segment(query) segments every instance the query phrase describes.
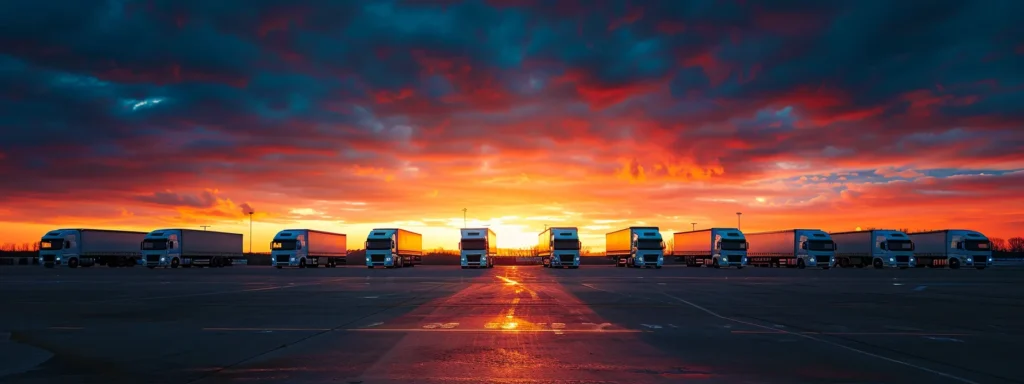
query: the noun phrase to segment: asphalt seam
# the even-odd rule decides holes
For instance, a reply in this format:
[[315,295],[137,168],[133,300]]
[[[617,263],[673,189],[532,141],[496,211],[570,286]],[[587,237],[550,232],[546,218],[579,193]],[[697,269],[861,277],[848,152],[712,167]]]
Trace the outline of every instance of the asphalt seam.
[[[287,348],[301,343],[305,341],[343,329],[355,323],[398,307],[397,305],[391,307],[387,307],[336,326],[326,330],[315,333],[299,339],[273,348],[211,371],[195,379],[187,381],[186,384],[192,384],[216,375],[224,371],[273,352]],[[420,298],[429,293],[449,284],[443,285],[439,285],[421,292],[420,294],[398,303],[399,305],[407,303]]]
[[715,317],[736,323],[774,331],[815,341],[871,357],[927,372],[941,376],[968,384],[980,384],[971,380],[947,373],[920,366],[915,364],[892,358],[876,354],[838,343],[805,334],[788,331],[741,320],[719,314],[696,304],[669,294],[663,293],[666,296],[695,308]]

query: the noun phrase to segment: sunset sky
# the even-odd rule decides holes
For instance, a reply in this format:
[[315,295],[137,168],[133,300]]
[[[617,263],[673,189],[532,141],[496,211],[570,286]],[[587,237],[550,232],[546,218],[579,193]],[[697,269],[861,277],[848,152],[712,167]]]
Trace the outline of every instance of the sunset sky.
[[738,210],[746,232],[799,227],[849,231],[859,226],[920,229],[971,228],[1001,238],[1024,234],[1024,27],[1024,1],[966,1],[494,1],[90,1],[3,1],[0,11],[0,243],[36,242],[46,230],[64,227],[138,229],[184,227],[248,233],[247,208],[254,209],[254,251],[266,251],[272,235],[283,228],[310,228],[348,233],[351,248],[361,245],[371,227],[400,227],[423,233],[425,247],[455,248],[466,207],[469,226],[491,225],[502,247],[533,246],[544,225],[580,227],[585,245],[603,251],[603,233],[631,225],[659,225],[665,234],[697,227],[736,226]]

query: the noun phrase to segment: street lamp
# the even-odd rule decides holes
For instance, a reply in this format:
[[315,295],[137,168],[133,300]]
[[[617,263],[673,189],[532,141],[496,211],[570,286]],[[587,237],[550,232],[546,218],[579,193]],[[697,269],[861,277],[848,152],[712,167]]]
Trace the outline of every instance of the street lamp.
[[696,223],[694,222],[695,223],[691,223],[692,227],[692,231],[695,231],[695,227]]
[[249,247],[249,252],[251,255],[252,251],[252,238],[253,240],[252,233],[252,229],[253,217],[254,211],[250,210],[248,213],[250,220]]
[[737,212],[736,215],[737,215],[737,219],[738,225],[737,229],[741,229],[741,218],[742,212]]
[[466,228],[467,226],[467,208],[463,208],[464,216],[464,224],[463,228]]
[[199,226],[202,227],[204,230],[205,232],[209,226],[210,227],[209,225],[201,225],[203,226]]

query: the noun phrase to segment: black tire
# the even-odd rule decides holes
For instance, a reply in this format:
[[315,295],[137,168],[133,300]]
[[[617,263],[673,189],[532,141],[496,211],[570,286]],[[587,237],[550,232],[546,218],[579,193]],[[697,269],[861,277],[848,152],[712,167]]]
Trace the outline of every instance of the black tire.
[[883,269],[884,267],[883,263],[881,259],[874,259],[872,263],[874,268],[877,269]]
[[375,267],[371,266],[367,266],[368,269],[372,269]]
[[953,258],[949,260],[949,264],[948,264],[950,269],[959,269],[960,267],[960,263],[959,259]]
[[76,268],[79,266],[79,262],[78,258],[73,258],[69,260],[68,261],[68,267],[71,268]]
[[284,267],[280,266],[275,266],[276,269],[281,269]]
[[983,270],[987,267],[983,266],[977,266],[976,269],[981,270]]
[[176,258],[173,258],[170,264],[171,268],[178,268],[180,265],[180,259]]
[[301,259],[299,264],[299,268],[302,269],[307,267],[305,259]]
[[797,268],[800,269],[805,269],[806,267],[805,263],[803,259],[799,259],[797,263]]

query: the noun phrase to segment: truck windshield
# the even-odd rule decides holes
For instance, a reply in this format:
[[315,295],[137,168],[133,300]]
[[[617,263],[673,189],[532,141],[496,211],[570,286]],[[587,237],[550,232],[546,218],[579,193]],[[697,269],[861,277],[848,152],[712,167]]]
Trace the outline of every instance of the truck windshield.
[[466,250],[486,250],[486,241],[483,239],[463,239],[461,242],[461,249]]
[[368,240],[366,244],[366,249],[375,250],[391,250],[391,243],[392,243],[390,239],[384,239],[382,240]]
[[637,241],[637,248],[643,250],[661,250],[662,248],[661,241],[653,239],[641,239]]
[[276,240],[272,242],[271,247],[274,250],[296,250],[296,240]]
[[887,243],[887,249],[896,251],[905,250],[912,250],[914,249],[912,241],[908,240],[888,240]]
[[40,244],[40,250],[57,250],[63,248],[63,240],[59,239],[54,239],[52,240],[42,240]]
[[142,243],[142,250],[167,250],[168,241],[166,240],[144,240]]
[[991,250],[991,247],[989,241],[983,240],[966,240],[964,246],[966,250],[977,251],[987,251]]
[[579,241],[575,240],[555,240],[553,244],[555,249],[566,250],[579,250]]
[[819,240],[807,241],[807,246],[808,250],[817,251],[828,251],[835,250],[834,243],[833,241]]
[[746,242],[738,240],[721,240],[721,250],[746,250]]

